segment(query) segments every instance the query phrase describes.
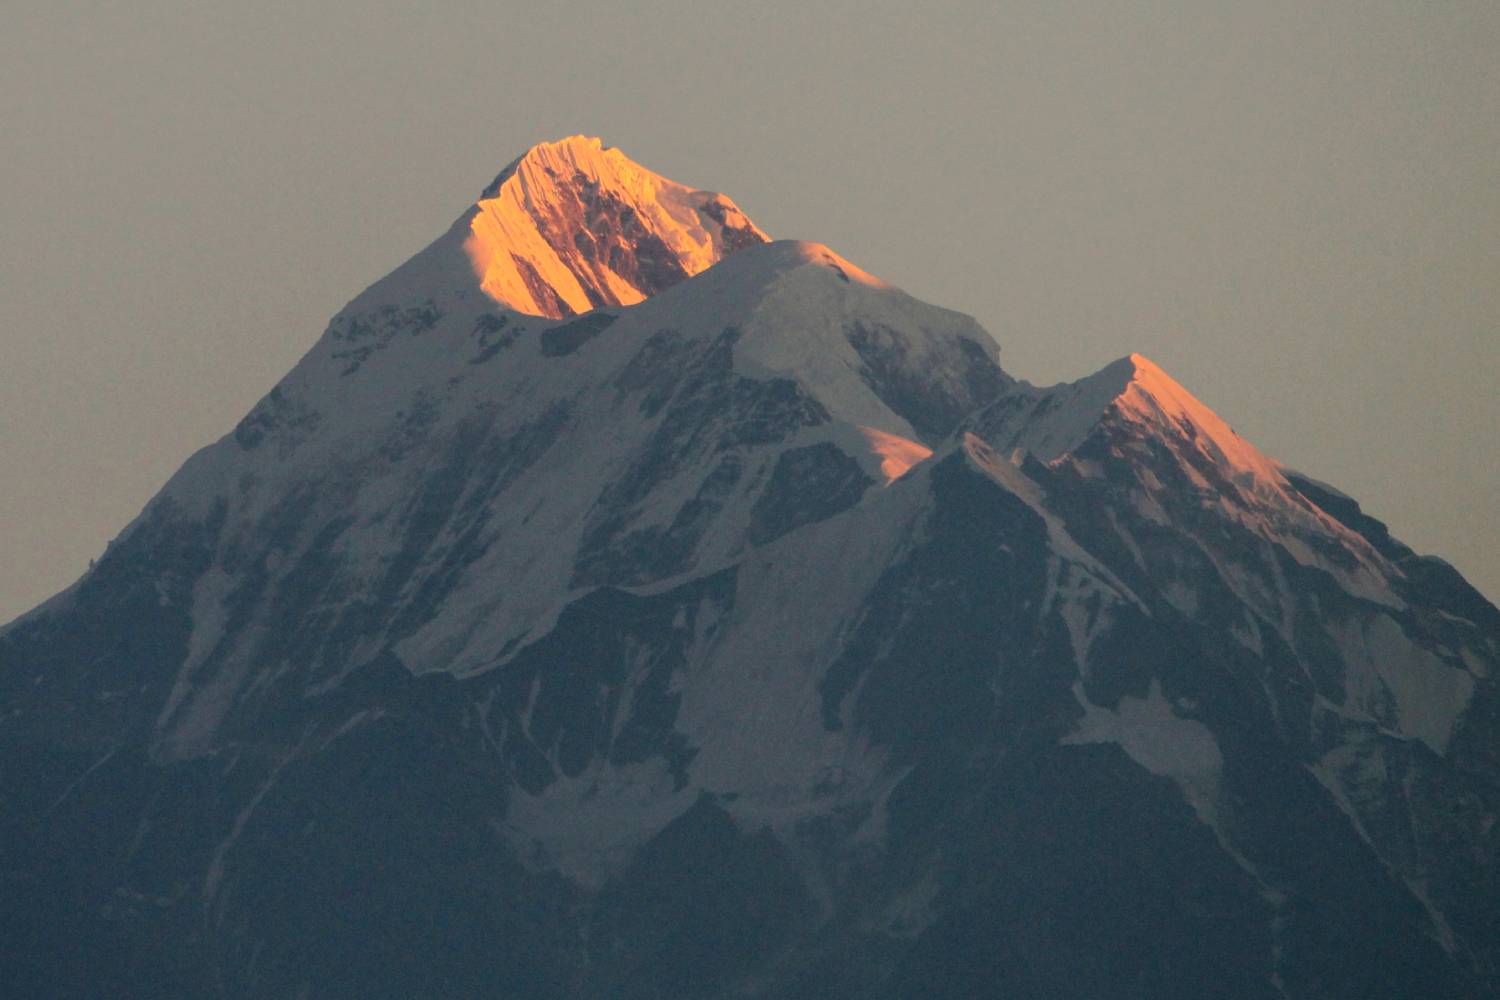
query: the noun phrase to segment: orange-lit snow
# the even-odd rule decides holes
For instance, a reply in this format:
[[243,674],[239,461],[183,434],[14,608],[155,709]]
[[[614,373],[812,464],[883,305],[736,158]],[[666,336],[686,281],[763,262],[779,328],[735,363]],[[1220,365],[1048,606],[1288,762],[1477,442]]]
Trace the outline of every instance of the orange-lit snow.
[[[1268,539],[1277,539],[1298,562],[1327,569],[1350,592],[1383,603],[1398,603],[1384,580],[1395,571],[1363,538],[1308,501],[1286,481],[1281,465],[1238,435],[1227,423],[1155,364],[1137,353],[1123,361],[1132,371],[1128,382],[1113,403],[1113,410],[1126,419],[1153,428],[1161,441],[1179,440],[1179,447],[1192,448],[1207,456],[1243,494],[1238,500],[1220,496],[1216,502],[1224,514]],[[1330,564],[1304,537],[1336,538],[1353,560],[1347,565]],[[1181,467],[1200,488],[1209,488],[1187,462]]]
[[[726,230],[750,232],[763,241],[768,238],[725,196],[686,187],[635,164],[617,149],[604,147],[599,139],[577,136],[539,145],[522,157],[494,195],[479,200],[465,248],[483,290],[496,302],[527,313],[558,318],[566,313],[537,292],[536,281],[546,286],[575,314],[602,304],[631,305],[647,297],[651,290],[639,288],[606,261],[583,261],[571,240],[580,227],[587,229],[590,219],[573,217],[579,212],[578,190],[585,187],[630,208],[647,237],[658,238],[689,276],[702,272],[735,249],[726,243]],[[723,215],[717,221],[708,214],[709,207]]]
[[872,451],[881,457],[881,472],[890,483],[906,473],[912,466],[931,456],[932,450],[919,443],[869,427],[862,426],[858,429],[865,437]]
[[[1191,483],[1204,503],[1214,506],[1224,517],[1284,546],[1297,562],[1327,570],[1350,592],[1386,604],[1399,603],[1383,580],[1398,573],[1360,536],[1307,500],[1286,479],[1279,464],[1241,437],[1220,417],[1149,359],[1134,353],[1077,382],[1013,396],[985,427],[985,438],[1002,454],[1029,454],[1048,464],[1068,463],[1088,476],[1093,463],[1074,454],[1101,429],[1112,425],[1137,428],[1126,436],[1172,450],[1181,458],[1174,467]],[[1143,465],[1138,472],[1142,487],[1133,496],[1140,514],[1161,524],[1171,519],[1162,506],[1169,490]],[[1334,539],[1350,558],[1334,563],[1322,557],[1317,548]],[[1223,478],[1211,483],[1203,474],[1210,469]]]
[[1133,377],[1114,403],[1121,414],[1146,422],[1166,421],[1195,428],[1197,442],[1225,468],[1261,486],[1273,486],[1279,491],[1286,486],[1279,465],[1243,439],[1219,416],[1190,393],[1153,362],[1139,354],[1130,354],[1127,360],[1134,369]]

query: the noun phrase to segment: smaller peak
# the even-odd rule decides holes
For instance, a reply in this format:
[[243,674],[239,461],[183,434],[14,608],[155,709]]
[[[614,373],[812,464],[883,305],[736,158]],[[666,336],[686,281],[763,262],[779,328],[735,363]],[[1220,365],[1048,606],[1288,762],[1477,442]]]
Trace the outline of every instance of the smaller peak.
[[1114,392],[1123,392],[1131,383],[1140,382],[1177,384],[1159,365],[1143,355],[1134,352],[1112,362],[1093,374],[1080,380],[1075,385],[1097,387],[1109,390],[1112,386]]
[[[1132,353],[1106,369],[1117,367],[1130,373],[1113,405],[1127,415],[1140,420],[1158,420],[1164,417],[1177,422],[1186,422],[1207,431],[1210,438],[1228,447],[1232,441],[1238,444],[1230,450],[1239,450],[1239,446],[1248,447],[1221,417],[1195,396],[1157,364],[1137,353]],[[1270,461],[1261,456],[1254,464],[1262,465]]]
[[1023,450],[1048,463],[1074,451],[1104,422],[1121,422],[1174,438],[1191,430],[1191,437],[1219,461],[1270,483],[1282,482],[1277,465],[1241,438],[1225,421],[1154,362],[1139,353],[1132,353],[1077,381],[1002,399],[980,423],[986,437],[1003,452]]
[[1133,381],[1140,384],[1180,393],[1186,393],[1185,389],[1162,368],[1150,359],[1138,353],[1132,353],[1122,360],[1130,366],[1133,372]]
[[1129,380],[1108,409],[1127,422],[1151,428],[1158,434],[1179,435],[1187,431],[1194,448],[1209,456],[1218,465],[1249,482],[1260,483],[1264,489],[1280,493],[1285,484],[1279,465],[1240,436],[1226,421],[1153,362],[1139,354],[1133,353],[1115,364],[1129,367]]
[[1216,415],[1160,366],[1142,354],[1132,353],[1107,365],[1099,371],[1073,384],[1088,398],[1108,404],[1129,406],[1128,399],[1151,399],[1161,409],[1175,417],[1189,417],[1195,422],[1209,421],[1223,423]]

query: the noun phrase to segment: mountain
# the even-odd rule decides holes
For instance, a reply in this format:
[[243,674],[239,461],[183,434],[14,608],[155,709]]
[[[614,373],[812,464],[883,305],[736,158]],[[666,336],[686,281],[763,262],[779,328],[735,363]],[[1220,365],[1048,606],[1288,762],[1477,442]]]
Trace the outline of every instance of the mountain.
[[576,136],[562,142],[539,145],[506,168],[486,190],[468,218],[465,246],[484,291],[499,304],[523,312],[557,319],[606,306],[631,305],[703,271],[736,250],[769,241],[767,237],[723,194],[689,189],[641,167],[597,139]]
[[1075,383],[1039,389],[1003,371],[991,338],[968,317],[921,303],[818,244],[771,240],[726,197],[669,182],[592,139],[576,137],[528,150],[434,243],[352,301],[293,370],[226,437],[193,456],[75,586],[0,631],[0,972],[17,995],[286,997],[1488,997],[1500,987],[1500,612],[1442,561],[1411,552],[1345,494],[1266,457],[1157,366],[1135,354]]

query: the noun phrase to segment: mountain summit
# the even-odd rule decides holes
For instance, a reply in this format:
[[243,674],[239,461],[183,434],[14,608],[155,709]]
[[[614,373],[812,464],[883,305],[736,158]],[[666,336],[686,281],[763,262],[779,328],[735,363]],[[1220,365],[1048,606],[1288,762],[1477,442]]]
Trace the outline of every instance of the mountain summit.
[[1500,612],[1443,561],[1413,553],[1347,496],[1264,455],[1157,365],[1133,354],[1073,383],[1037,388],[1002,371],[994,341],[969,317],[920,302],[818,243],[771,241],[725,197],[671,183],[589,138],[530,149],[432,244],[348,303],[300,362],[225,437],[191,457],[80,581],[0,632],[0,975],[15,995],[628,998],[1250,998],[1493,997],[1500,984]]
[[704,270],[736,250],[769,240],[725,195],[688,188],[645,169],[596,138],[575,137],[535,146],[509,166],[484,192],[470,221],[471,234],[465,245],[484,291],[500,304],[525,313],[559,318],[606,306],[631,305]]

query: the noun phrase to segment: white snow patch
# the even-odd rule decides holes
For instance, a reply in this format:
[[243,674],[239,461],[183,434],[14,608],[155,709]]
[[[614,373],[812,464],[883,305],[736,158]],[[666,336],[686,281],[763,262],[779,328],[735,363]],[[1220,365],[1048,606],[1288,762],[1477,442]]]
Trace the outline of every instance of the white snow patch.
[[514,845],[522,859],[544,867],[553,866],[582,887],[595,889],[626,867],[637,850],[692,805],[702,791],[692,785],[677,789],[663,759],[655,759],[622,767],[596,763],[575,778],[561,777],[536,797],[519,791],[511,796],[506,817],[495,826]]
[[1330,632],[1338,642],[1348,675],[1345,683],[1353,703],[1373,717],[1392,723],[1402,734],[1425,742],[1435,753],[1444,754],[1454,726],[1467,708],[1474,690],[1474,679],[1469,673],[1454,667],[1412,641],[1395,620],[1384,614],[1376,614],[1329,624]]
[[192,689],[197,670],[212,652],[222,636],[227,616],[222,601],[233,590],[236,580],[216,565],[201,576],[194,586],[191,617],[191,629],[188,654],[179,670],[172,689],[158,716],[156,723],[158,730],[165,725]]
[[1088,701],[1081,688],[1075,686],[1075,695],[1086,712],[1076,731],[1061,741],[1068,745],[1106,743],[1116,743],[1138,764],[1153,774],[1170,778],[1177,784],[1201,819],[1211,827],[1216,825],[1218,800],[1223,764],[1221,753],[1211,731],[1202,723],[1179,716],[1161,690],[1159,682],[1153,679],[1146,698],[1123,697],[1116,712],[1101,708]]
[[1077,564],[1065,563],[1054,555],[1049,557],[1047,591],[1043,604],[1044,613],[1055,608],[1061,617],[1068,632],[1076,663],[1082,668],[1087,664],[1092,644],[1110,621],[1109,608],[1119,600],[1117,595]]
[[[910,476],[881,491],[869,493],[860,505],[820,524],[818,531],[796,532],[758,550],[739,566],[734,608],[713,641],[696,652],[684,680],[677,728],[700,750],[691,767],[693,779],[707,789],[738,794],[733,811],[777,828],[848,794],[864,795],[884,764],[883,757],[847,731],[830,732],[824,727],[821,682],[828,666],[839,656],[876,580],[914,538],[914,528],[928,494],[926,484]],[[840,566],[838,576],[829,576],[828,566]]]

